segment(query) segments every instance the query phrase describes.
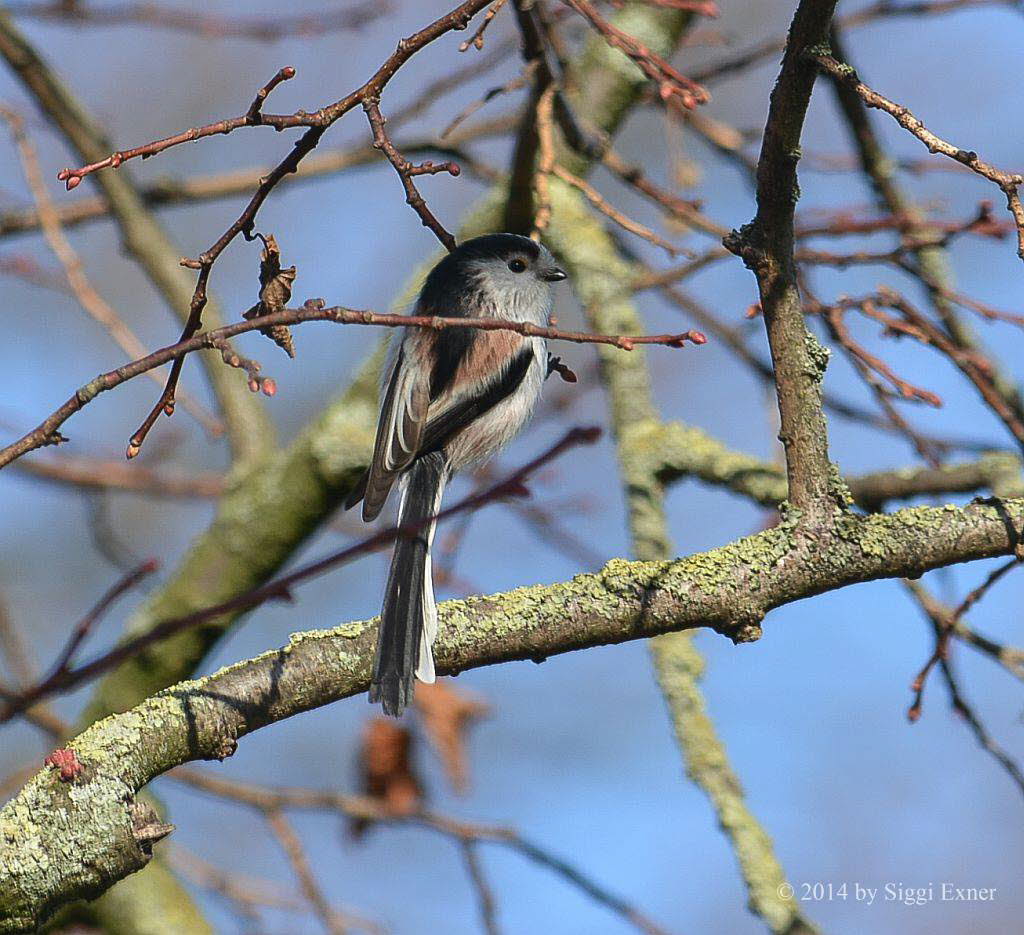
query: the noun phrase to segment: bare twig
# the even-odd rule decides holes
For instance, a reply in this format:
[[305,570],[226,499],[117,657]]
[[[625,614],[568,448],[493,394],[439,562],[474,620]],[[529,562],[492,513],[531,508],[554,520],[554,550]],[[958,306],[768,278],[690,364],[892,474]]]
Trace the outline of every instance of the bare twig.
[[[141,197],[148,207],[158,207],[186,203],[200,203],[251,192],[270,171],[269,166],[159,180],[141,188]],[[454,157],[466,168],[472,168],[473,162],[461,147],[469,141],[503,135],[515,125],[513,117],[503,116],[475,124],[458,133],[453,133],[443,142],[431,137],[410,137],[395,144],[404,153],[436,153]],[[300,182],[305,182],[377,162],[380,156],[371,144],[363,144],[329,151],[308,157],[294,173],[282,179],[279,184],[287,186]],[[87,196],[57,208],[58,220],[67,228],[107,217],[111,209],[102,196]],[[41,226],[38,211],[31,209],[17,209],[0,213],[0,238],[38,230]],[[390,119],[393,124],[399,123],[397,114]]]
[[1024,261],[1024,208],[1018,190],[1024,183],[1024,175],[1003,171],[982,160],[976,152],[959,148],[934,134],[907,108],[888,99],[861,82],[853,68],[838,61],[830,55],[809,53],[809,58],[831,76],[856,92],[868,107],[882,110],[925,145],[930,152],[943,155],[965,166],[998,186],[1007,199],[1007,206],[1014,220],[1018,235],[1018,254]]
[[116,151],[104,159],[75,168],[63,168],[57,174],[58,180],[63,181],[68,191],[77,187],[85,176],[107,168],[116,169],[129,160],[136,158],[147,159],[175,146],[188,142],[193,142],[215,135],[223,135],[243,127],[270,126],[278,130],[296,127],[310,127],[318,124],[319,117],[302,113],[290,115],[263,115],[262,106],[268,94],[279,84],[294,77],[296,72],[293,67],[287,66],[280,69],[257,93],[255,99],[246,113],[234,118],[227,118],[199,127],[193,127],[174,135],[124,150]]
[[58,680],[67,672],[75,655],[98,621],[118,598],[134,587],[143,579],[157,570],[158,564],[155,559],[149,559],[125,575],[108,590],[85,616],[76,625],[48,675],[43,679],[43,683]]
[[948,649],[949,637],[952,631],[952,616],[946,607],[940,604],[923,585],[916,581],[904,581],[905,586],[916,599],[932,625],[935,634],[936,648],[912,685],[915,695],[914,702],[907,714],[912,722],[920,717],[924,681],[932,668],[938,663],[950,695],[950,701],[955,712],[963,717],[981,747],[989,753],[1010,777],[1020,791],[1024,794],[1024,771],[1002,746],[997,743],[965,698],[948,659]]
[[378,99],[364,98],[363,106],[372,130],[374,147],[383,152],[398,174],[406,194],[406,201],[419,216],[423,225],[431,230],[449,251],[455,250],[456,244],[454,236],[444,228],[427,206],[412,179],[416,176],[446,172],[455,178],[462,171],[457,163],[450,161],[439,163],[427,162],[417,165],[410,163],[397,149],[385,130],[386,120],[381,112]]
[[5,722],[43,698],[58,692],[64,692],[131,657],[145,648],[170,636],[232,611],[248,610],[272,599],[287,599],[295,585],[323,574],[392,542],[400,535],[412,534],[428,522],[445,520],[449,517],[476,510],[487,504],[504,497],[521,495],[525,480],[541,467],[571,448],[596,441],[601,432],[598,428],[574,428],[543,453],[510,475],[484,490],[467,497],[419,524],[383,529],[357,543],[299,568],[264,585],[217,604],[189,614],[164,620],[147,631],[125,640],[91,661],[72,668],[62,665],[55,666],[50,676],[31,687],[10,696],[5,710],[0,713],[0,723]]
[[[729,230],[701,212],[699,202],[686,200],[662,188],[650,180],[639,166],[629,164],[613,150],[609,149],[602,156],[601,163],[622,181],[639,192],[673,219],[720,240]],[[721,254],[721,248],[714,248]]]
[[895,331],[910,335],[934,347],[950,359],[975,387],[985,402],[1001,421],[1020,445],[1024,448],[1024,423],[994,384],[991,366],[980,352],[960,347],[938,326],[895,291],[881,286],[878,291],[879,301],[902,314],[904,324],[882,314],[870,303],[860,306],[863,312],[880,320]]
[[562,0],[565,4],[585,18],[610,45],[627,55],[655,85],[661,101],[670,106],[679,105],[687,109],[691,109],[710,100],[708,93],[699,83],[688,78],[634,37],[622,31],[606,20],[588,0]]
[[521,73],[513,77],[503,84],[491,88],[479,98],[468,105],[455,116],[440,133],[438,137],[439,140],[447,140],[450,136],[462,123],[492,100],[500,96],[525,87],[531,80],[533,70],[532,63],[528,63]]
[[396,826],[408,825],[429,829],[460,842],[491,843],[502,846],[551,871],[582,891],[593,900],[614,912],[646,935],[666,935],[664,930],[634,907],[598,884],[569,863],[530,841],[511,828],[467,822],[424,809],[407,814],[398,814],[383,807],[379,801],[368,797],[348,795],[332,791],[282,787],[267,787],[224,779],[187,767],[178,767],[168,776],[208,793],[262,811],[290,808],[330,811],[378,824]]
[[477,897],[483,931],[488,935],[499,935],[500,931],[497,921],[496,902],[493,891],[486,878],[477,850],[477,842],[462,838],[459,842],[469,878],[472,884]]
[[644,225],[631,219],[613,207],[608,202],[591,184],[559,165],[554,165],[552,172],[562,181],[580,191],[597,210],[624,229],[660,247],[673,256],[680,254],[694,256],[693,252],[677,246],[666,240]]
[[865,366],[872,370],[894,386],[902,398],[909,400],[918,400],[937,407],[942,405],[941,399],[935,394],[899,377],[885,361],[871,353],[853,338],[844,320],[844,309],[841,304],[827,306],[823,311],[825,318],[834,337],[851,356],[856,358]]
[[[465,28],[474,15],[487,5],[488,0],[465,0],[460,5],[411,36],[401,40],[396,50],[363,85],[337,101],[311,114],[301,111],[288,115],[263,115],[259,96],[246,115],[189,131],[127,151],[114,153],[111,157],[77,169],[65,169],[59,176],[72,188],[86,172],[119,166],[126,158],[153,154],[174,145],[248,126],[265,125],[281,129],[306,126],[306,131],[294,145],[290,153],[263,177],[245,209],[216,242],[196,259],[182,259],[182,265],[199,272],[181,337],[183,341],[196,334],[201,327],[203,311],[207,303],[207,288],[212,268],[221,254],[241,234],[250,239],[259,208],[282,178],[296,171],[303,158],[315,149],[326,130],[345,114],[362,104],[370,115],[389,81],[415,53],[451,30]],[[149,432],[161,414],[171,415],[174,410],[176,388],[182,365],[180,358],[175,361],[166,385],[156,404],[129,441],[126,452],[129,458],[137,455]],[[283,69],[264,87],[265,91],[294,74],[294,69]],[[401,174],[408,194],[413,172]]]
[[8,5],[7,10],[15,16],[62,22],[74,25],[119,26],[141,26],[161,28],[209,39],[241,38],[274,43],[289,37],[316,38],[334,32],[356,30],[389,13],[393,5],[387,0],[368,0],[340,8],[334,7],[317,12],[275,17],[229,17],[200,12],[194,8],[179,8],[145,2],[127,2],[103,6],[62,0],[29,0]]
[[[452,327],[467,327],[482,330],[500,330],[555,340],[608,345],[627,351],[644,344],[681,348],[687,341],[698,346],[707,342],[705,336],[697,331],[657,335],[598,335],[537,326],[530,323],[491,318],[467,319],[382,314],[339,307],[328,308],[312,300],[299,309],[287,309],[199,334],[157,351],[139,360],[99,375],[79,389],[63,404],[34,429],[0,451],[0,469],[28,452],[55,443],[56,438],[66,441],[58,431],[65,421],[99,395],[149,370],[173,360],[177,364],[190,353],[206,348],[217,347],[225,340],[247,332],[279,325],[293,325],[310,321],[330,321],[341,324],[378,325],[388,327],[418,327],[439,330]],[[267,379],[263,377],[263,391],[273,394]]]
[[484,44],[484,34],[491,22],[500,10],[505,4],[507,0],[495,0],[495,1],[484,17],[480,25],[471,37],[460,44],[459,49],[460,52],[465,52],[471,47],[481,50]]
[[[51,250],[62,265],[66,284],[85,311],[104,328],[129,359],[145,356],[146,348],[131,329],[102,297],[89,280],[82,262],[63,232],[56,206],[43,179],[36,150],[26,132],[23,117],[9,108],[0,104],[0,115],[8,124],[19,153],[24,175],[32,193],[43,234]],[[223,434],[224,426],[218,419],[189,394],[181,393],[181,403],[214,438]],[[149,375],[159,385],[163,384],[165,376],[153,370]],[[47,283],[54,287],[61,287],[56,283]]]
[[331,935],[345,935],[348,928],[330,906],[314,875],[301,840],[289,821],[280,809],[271,808],[264,811],[264,817],[273,834],[286,854],[305,896],[317,917]]

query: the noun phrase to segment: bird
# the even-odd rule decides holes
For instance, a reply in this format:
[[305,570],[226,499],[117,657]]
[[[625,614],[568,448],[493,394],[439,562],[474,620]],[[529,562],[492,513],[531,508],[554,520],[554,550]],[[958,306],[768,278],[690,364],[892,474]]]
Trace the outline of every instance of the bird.
[[[380,410],[373,453],[367,470],[344,503],[347,510],[362,501],[361,518],[368,523],[379,515],[396,483],[400,490],[397,538],[385,587],[369,696],[370,703],[380,702],[384,713],[397,718],[412,701],[415,679],[431,684],[435,678],[432,647],[437,631],[437,611],[433,589],[430,551],[445,486],[455,473],[482,463],[506,446],[529,421],[549,370],[545,339],[509,331],[453,326],[435,329],[404,325],[393,334],[383,374]],[[453,318],[493,318],[547,327],[553,303],[553,284],[567,278],[547,248],[528,237],[509,233],[494,233],[464,241],[437,263],[427,276],[412,311],[414,315]]]

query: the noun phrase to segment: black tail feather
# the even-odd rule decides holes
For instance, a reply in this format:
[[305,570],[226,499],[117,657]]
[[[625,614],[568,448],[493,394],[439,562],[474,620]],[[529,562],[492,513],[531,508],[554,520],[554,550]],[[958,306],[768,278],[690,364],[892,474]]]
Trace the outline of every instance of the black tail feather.
[[410,469],[407,489],[399,518],[399,525],[418,527],[415,533],[401,534],[396,540],[381,614],[376,654],[369,696],[370,702],[381,702],[385,714],[398,717],[411,702],[424,622],[423,611],[424,588],[431,586],[425,580],[432,523],[425,522],[436,513],[439,492],[445,481],[445,458],[441,452],[433,452],[417,459]]

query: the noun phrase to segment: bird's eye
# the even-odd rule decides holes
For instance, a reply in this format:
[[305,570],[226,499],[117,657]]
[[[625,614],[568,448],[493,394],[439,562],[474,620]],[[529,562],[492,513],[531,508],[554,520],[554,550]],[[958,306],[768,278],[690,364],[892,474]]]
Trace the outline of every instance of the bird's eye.
[[521,273],[527,268],[527,264],[522,258],[513,258],[508,264],[508,268],[515,273]]

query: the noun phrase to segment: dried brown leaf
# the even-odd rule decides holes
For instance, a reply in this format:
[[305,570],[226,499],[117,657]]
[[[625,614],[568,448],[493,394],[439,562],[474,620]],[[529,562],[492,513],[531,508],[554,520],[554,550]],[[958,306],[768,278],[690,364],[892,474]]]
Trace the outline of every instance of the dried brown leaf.
[[[296,267],[281,268],[280,250],[273,235],[264,237],[260,235],[265,247],[261,254],[259,302],[244,313],[243,317],[252,320],[284,309],[291,298],[293,284],[297,274]],[[266,329],[261,329],[261,333],[272,340],[291,357],[295,356],[293,340],[289,328],[283,325],[277,325]]]
[[467,732],[470,725],[490,712],[490,706],[481,699],[453,688],[449,682],[439,681],[433,684],[418,684],[415,696],[415,703],[430,743],[441,760],[452,787],[458,792],[465,792],[469,784],[469,772],[467,748]]
[[[412,766],[411,755],[413,737],[409,729],[384,717],[374,717],[368,721],[364,729],[360,753],[360,765],[362,776],[362,789],[365,795],[376,800],[387,814],[399,816],[412,814],[421,806],[424,789]],[[370,822],[364,819],[355,819],[351,826],[352,833],[357,836],[363,832]]]

